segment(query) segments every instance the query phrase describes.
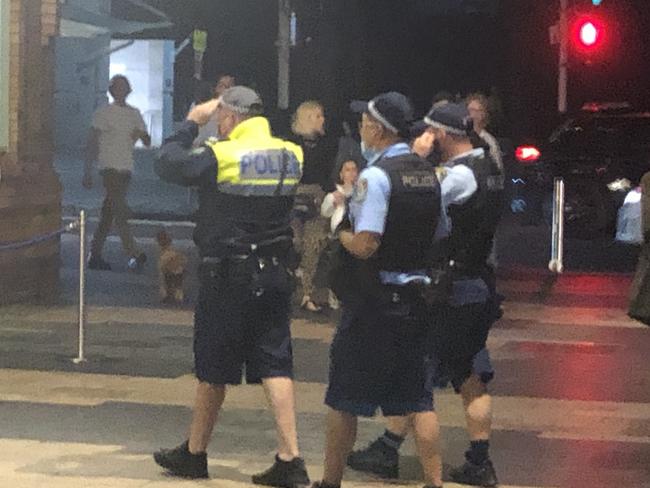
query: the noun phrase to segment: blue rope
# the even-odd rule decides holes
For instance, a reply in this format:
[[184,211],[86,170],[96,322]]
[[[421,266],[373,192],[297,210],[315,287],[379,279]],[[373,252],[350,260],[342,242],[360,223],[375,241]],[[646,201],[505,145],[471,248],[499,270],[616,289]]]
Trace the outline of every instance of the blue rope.
[[73,230],[77,224],[73,223],[66,226],[56,231],[29,239],[24,241],[6,242],[0,242],[0,251],[12,251],[34,246],[38,244],[52,240],[67,232]]

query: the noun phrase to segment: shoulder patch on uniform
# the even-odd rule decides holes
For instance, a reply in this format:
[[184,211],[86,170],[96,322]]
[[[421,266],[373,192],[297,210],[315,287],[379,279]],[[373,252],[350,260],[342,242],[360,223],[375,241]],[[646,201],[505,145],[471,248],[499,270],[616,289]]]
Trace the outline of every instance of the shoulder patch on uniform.
[[198,147],[191,150],[190,154],[193,156],[197,156],[202,154],[208,149],[204,146],[200,146],[202,147]]
[[359,202],[364,201],[367,195],[368,191],[368,182],[366,178],[360,178],[356,184],[353,196],[353,200]]

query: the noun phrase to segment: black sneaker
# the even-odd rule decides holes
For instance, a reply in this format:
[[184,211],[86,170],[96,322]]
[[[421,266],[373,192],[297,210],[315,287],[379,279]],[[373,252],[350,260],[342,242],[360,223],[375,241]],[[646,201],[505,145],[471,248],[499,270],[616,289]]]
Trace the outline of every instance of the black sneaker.
[[111,271],[111,266],[107,261],[103,260],[101,256],[95,256],[91,254],[89,258],[87,263],[88,269],[92,270]]
[[449,474],[450,480],[456,483],[490,488],[498,486],[498,481],[495,470],[491,461],[489,459],[479,465],[477,465],[467,460],[462,466],[452,469]]
[[322,481],[317,481],[319,482],[314,482],[311,486],[311,488],[339,488],[341,487],[340,483],[339,485],[330,485],[326,484]]
[[397,479],[399,476],[399,455],[398,450],[389,446],[380,439],[377,439],[364,449],[352,452],[347,459],[347,465],[355,470],[373,474],[386,479]]
[[307,473],[303,458],[295,458],[291,461],[286,462],[279,459],[276,454],[275,463],[268,469],[262,473],[252,476],[252,481],[254,484],[284,488],[300,488],[307,487],[310,483],[309,477]]
[[203,479],[208,478],[207,461],[207,453],[194,454],[190,454],[187,441],[177,447],[172,449],[162,449],[154,453],[153,456],[156,463],[167,470],[169,474],[180,477],[194,479]]

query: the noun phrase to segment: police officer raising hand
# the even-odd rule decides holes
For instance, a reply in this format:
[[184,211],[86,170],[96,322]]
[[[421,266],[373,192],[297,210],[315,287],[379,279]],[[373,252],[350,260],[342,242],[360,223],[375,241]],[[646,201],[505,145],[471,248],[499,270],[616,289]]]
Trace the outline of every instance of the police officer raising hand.
[[213,99],[209,101],[196,106],[191,110],[187,117],[187,120],[195,122],[197,125],[202,126],[206,125],[210,120],[217,110],[220,102],[220,98],[218,99]]
[[[486,385],[494,376],[486,344],[489,329],[495,319],[494,289],[492,273],[488,261],[496,229],[501,213],[503,197],[503,173],[483,148],[474,148],[472,144],[472,130],[467,109],[463,104],[448,103],[432,107],[424,121],[434,142],[434,150],[442,163],[438,170],[440,176],[442,209],[433,254],[439,261],[455,264],[449,271],[453,280],[453,291],[447,303],[442,302],[432,306],[430,334],[428,346],[432,378],[437,386],[445,386],[449,381],[462,397],[465,408],[470,445],[466,455],[466,463],[450,472],[451,480],[457,483],[488,487],[497,486],[498,480],[489,455],[489,441],[491,430],[491,400]],[[373,473],[388,478],[397,478],[399,462],[398,451],[408,432],[407,418],[388,418],[386,432],[365,448],[355,452],[348,458],[348,464],[355,469]]]
[[[290,328],[290,302],[292,291],[286,265],[293,241],[290,217],[296,187],[300,179],[303,156],[300,146],[272,137],[268,120],[262,116],[262,102],[257,92],[242,86],[235,86],[225,91],[220,99],[197,106],[180,129],[163,144],[155,168],[157,174],[166,181],[199,188],[199,207],[194,238],[200,253],[200,291],[195,313],[194,342],[195,371],[198,381],[194,411],[188,439],[177,448],[160,450],[154,454],[155,461],[173,475],[190,478],[208,478],[206,450],[220,409],[225,398],[226,386],[241,384],[244,365],[247,383],[263,383],[275,417],[278,435],[278,449],[274,464],[266,471],[252,477],[255,484],[292,488],[308,485],[309,479],[298,449],[293,390],[293,363]],[[203,147],[191,149],[201,123],[206,123],[216,111],[221,141],[209,140]]]

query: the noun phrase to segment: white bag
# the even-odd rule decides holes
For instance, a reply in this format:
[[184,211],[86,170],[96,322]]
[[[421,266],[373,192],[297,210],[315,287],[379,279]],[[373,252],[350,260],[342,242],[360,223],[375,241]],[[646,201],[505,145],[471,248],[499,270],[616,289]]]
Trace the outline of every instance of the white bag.
[[642,209],[641,202],[641,189],[637,188],[630,191],[625,198],[624,203],[618,211],[616,240],[623,243],[639,245],[643,243]]

